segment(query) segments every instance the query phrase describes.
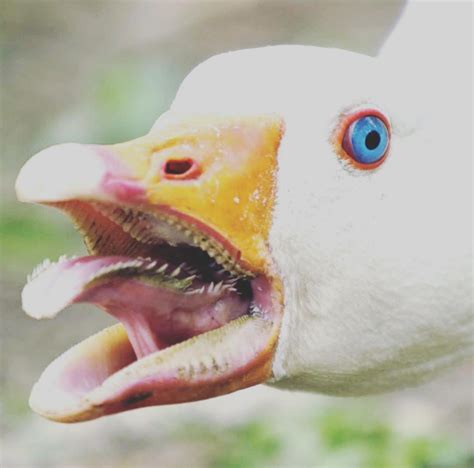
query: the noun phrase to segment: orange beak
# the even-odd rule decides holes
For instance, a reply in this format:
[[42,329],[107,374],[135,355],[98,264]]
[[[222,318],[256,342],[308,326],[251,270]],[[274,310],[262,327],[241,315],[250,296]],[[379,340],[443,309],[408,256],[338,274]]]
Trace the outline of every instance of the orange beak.
[[[189,216],[189,222],[215,229],[216,250],[223,255],[231,255],[230,261],[255,273],[264,272],[268,256],[267,245],[275,194],[275,177],[277,166],[277,153],[282,131],[282,124],[279,118],[271,115],[245,118],[214,118],[198,117],[175,123],[169,120],[144,138],[111,147],[112,151],[143,181],[148,203]],[[219,238],[224,245],[219,246]]]
[[70,215],[81,232],[91,255],[80,259],[63,260],[38,270],[23,290],[23,307],[28,314],[36,318],[53,317],[67,305],[77,302],[93,302],[122,322],[87,339],[63,354],[47,368],[34,388],[30,402],[34,410],[51,419],[66,422],[80,421],[144,406],[190,401],[217,396],[266,381],[272,376],[272,362],[281,320],[283,303],[281,282],[275,274],[270,254],[269,237],[275,200],[278,149],[283,131],[281,119],[272,115],[247,117],[203,116],[181,117],[165,116],[149,135],[126,143],[108,146],[59,145],[43,151],[26,163],[16,181],[19,200],[56,206]]

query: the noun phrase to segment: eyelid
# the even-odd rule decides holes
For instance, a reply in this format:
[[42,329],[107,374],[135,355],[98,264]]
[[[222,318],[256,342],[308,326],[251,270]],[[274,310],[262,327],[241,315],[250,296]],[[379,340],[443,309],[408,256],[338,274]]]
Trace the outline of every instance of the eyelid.
[[[333,146],[336,153],[340,158],[349,163],[354,167],[361,170],[371,170],[376,168],[384,162],[390,150],[390,142],[392,131],[390,122],[386,115],[378,109],[374,107],[364,107],[355,109],[351,112],[344,115],[338,124],[333,135]],[[386,127],[388,132],[388,145],[384,155],[380,160],[370,164],[363,164],[358,162],[345,151],[342,145],[343,139],[346,132],[352,123],[365,116],[374,116],[382,120]]]

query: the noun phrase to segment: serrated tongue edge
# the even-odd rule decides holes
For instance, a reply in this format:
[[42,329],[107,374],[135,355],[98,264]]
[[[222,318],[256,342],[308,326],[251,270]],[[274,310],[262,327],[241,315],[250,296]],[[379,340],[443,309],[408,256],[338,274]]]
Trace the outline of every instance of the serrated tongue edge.
[[103,257],[89,256],[60,261],[46,267],[40,274],[29,280],[22,292],[22,309],[30,316],[37,319],[53,318],[66,307],[74,302],[94,276],[99,272],[109,267],[120,265],[130,261],[128,257],[115,256]]

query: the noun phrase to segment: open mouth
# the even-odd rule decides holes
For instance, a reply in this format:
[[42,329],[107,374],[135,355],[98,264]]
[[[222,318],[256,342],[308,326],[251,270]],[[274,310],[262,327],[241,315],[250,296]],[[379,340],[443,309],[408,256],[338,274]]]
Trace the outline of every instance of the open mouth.
[[[143,211],[107,203],[76,201],[50,203],[69,214],[83,237],[90,256],[71,258],[62,257],[55,263],[46,261],[35,269],[23,291],[23,307],[30,316],[37,318],[52,318],[68,305],[84,302],[93,303],[117,319],[121,323],[92,337],[66,352],[48,367],[32,393],[31,404],[45,416],[65,421],[83,419],[151,404],[173,403],[205,398],[252,385],[262,380],[262,373],[269,377],[271,372],[262,355],[271,351],[277,316],[270,279],[262,275],[254,275],[240,264],[237,251],[209,228],[169,210]],[[54,408],[45,408],[45,394],[54,400]],[[249,373],[256,360],[262,361]]]
[[272,261],[269,242],[275,196],[278,149],[283,130],[281,118],[271,115],[242,117],[176,115],[167,118],[149,134],[132,141],[110,146],[67,144],[47,148],[31,158],[20,171],[16,184],[18,198],[22,201],[53,206],[69,215],[84,239],[89,255],[78,258],[60,258],[56,263],[46,262],[35,269],[22,293],[23,309],[34,318],[51,318],[72,303],[93,303],[120,322],[86,339],[61,355],[47,367],[34,387],[30,399],[30,406],[41,415],[62,422],[81,421],[140,407],[205,399],[264,382],[272,377],[272,363],[282,316],[283,298],[281,282]]
[[90,256],[75,258],[62,257],[55,264],[47,261],[35,268],[22,295],[26,312],[36,318],[52,317],[72,303],[87,302],[95,304],[124,324],[135,354],[139,358],[223,326],[231,321],[244,316],[261,316],[267,313],[263,305],[255,302],[252,285],[258,283],[261,290],[265,280],[252,278],[252,272],[246,272],[219,242],[177,217],[162,213],[155,215],[131,208],[124,208],[110,204],[74,201],[55,204],[70,215],[82,234]]

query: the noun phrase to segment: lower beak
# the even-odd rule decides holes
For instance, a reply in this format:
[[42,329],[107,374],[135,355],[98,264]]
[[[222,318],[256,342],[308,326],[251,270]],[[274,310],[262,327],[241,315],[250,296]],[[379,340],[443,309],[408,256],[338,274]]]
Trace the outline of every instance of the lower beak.
[[[121,322],[90,337],[67,351],[50,364],[34,387],[30,401],[32,408],[45,417],[62,422],[76,422],[146,406],[185,402],[214,397],[267,381],[272,375],[272,363],[281,321],[283,304],[281,282],[274,273],[268,241],[274,202],[277,153],[282,131],[281,121],[272,115],[241,118],[210,117],[168,118],[145,137],[126,143],[106,147],[74,144],[59,145],[40,152],[25,164],[17,179],[16,187],[19,200],[55,206],[71,216],[84,237],[90,256],[48,264],[35,273],[23,290],[23,308],[34,318],[52,318],[71,303],[86,302],[96,304]],[[192,267],[198,274],[185,277],[183,271]],[[222,279],[219,287],[207,278]],[[167,265],[176,261],[172,272]]]

